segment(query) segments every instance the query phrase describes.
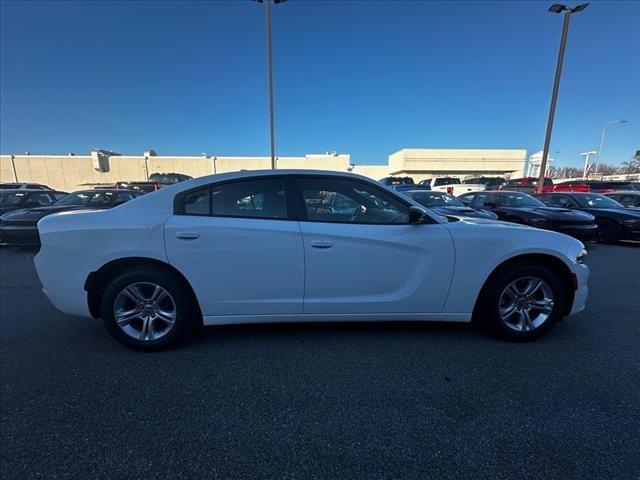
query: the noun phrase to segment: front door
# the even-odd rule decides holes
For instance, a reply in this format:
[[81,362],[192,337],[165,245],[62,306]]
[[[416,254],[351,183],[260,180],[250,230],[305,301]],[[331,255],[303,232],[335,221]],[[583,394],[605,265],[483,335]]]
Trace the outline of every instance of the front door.
[[442,311],[449,288],[454,266],[454,252],[451,236],[444,225],[436,222],[409,225],[408,205],[386,190],[357,179],[309,176],[299,178],[298,200],[302,218],[300,224],[303,236],[306,268],[304,315],[354,314],[362,315],[438,313]]

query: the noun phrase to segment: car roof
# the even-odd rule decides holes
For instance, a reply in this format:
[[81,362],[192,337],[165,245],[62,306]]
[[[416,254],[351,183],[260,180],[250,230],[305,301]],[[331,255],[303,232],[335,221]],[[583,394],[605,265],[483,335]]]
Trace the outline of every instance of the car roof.
[[[356,173],[325,170],[297,169],[271,169],[267,170],[243,170],[200,177],[176,183],[144,195],[138,198],[134,203],[128,202],[119,207],[119,211],[124,211],[128,208],[161,212],[173,211],[173,204],[175,196],[182,192],[204,187],[210,184],[245,179],[278,176],[293,176],[328,177],[350,179],[357,179],[391,192],[395,195],[400,194],[380,182]],[[409,197],[402,197],[417,206],[421,205]],[[431,217],[439,223],[445,223],[435,215]]]
[[640,191],[634,190],[617,190],[619,191],[608,192],[604,194],[605,196],[617,194],[631,194],[640,195]]
[[20,189],[2,188],[0,185],[0,192],[3,193],[33,193],[31,192],[45,193],[56,192],[55,190],[39,189]]

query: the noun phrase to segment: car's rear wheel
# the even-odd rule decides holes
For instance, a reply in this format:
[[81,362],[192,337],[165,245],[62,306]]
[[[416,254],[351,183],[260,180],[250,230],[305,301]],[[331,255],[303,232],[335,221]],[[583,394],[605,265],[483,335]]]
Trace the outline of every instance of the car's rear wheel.
[[482,323],[492,333],[509,340],[522,341],[532,340],[541,336],[563,317],[565,297],[563,286],[555,273],[545,265],[534,263],[522,263],[505,267],[492,276],[484,290],[482,301]]
[[102,298],[101,311],[103,322],[107,330],[117,341],[126,346],[138,350],[149,351],[166,349],[176,345],[185,338],[195,324],[196,312],[189,290],[180,280],[159,269],[151,267],[141,267],[123,272],[111,281],[106,288]]
[[598,241],[605,243],[616,243],[620,241],[622,234],[620,226],[615,222],[611,220],[607,219],[603,219],[598,222],[598,229],[597,233],[598,237]]

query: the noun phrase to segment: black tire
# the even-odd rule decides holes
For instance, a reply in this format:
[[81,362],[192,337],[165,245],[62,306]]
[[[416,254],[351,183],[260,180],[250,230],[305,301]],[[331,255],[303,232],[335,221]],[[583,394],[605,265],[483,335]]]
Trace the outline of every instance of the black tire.
[[[135,350],[144,351],[156,351],[168,349],[177,346],[186,339],[198,323],[197,319],[199,314],[190,290],[181,279],[157,267],[143,266],[124,271],[110,281],[105,289],[101,302],[101,316],[105,327],[114,339],[123,345]],[[175,306],[175,317],[173,325],[168,327],[168,332],[159,338],[152,340],[145,340],[134,338],[123,330],[117,323],[115,317],[115,303],[118,296],[125,288],[137,283],[146,283],[158,285],[168,293]]]
[[612,243],[614,244],[619,242],[622,236],[622,231],[620,226],[616,222],[609,219],[601,219],[597,221],[598,228],[597,233],[598,237],[598,241],[602,243]]
[[[559,321],[563,318],[565,299],[565,293],[561,281],[555,273],[545,265],[534,262],[524,262],[506,266],[493,274],[488,280],[484,287],[476,313],[477,313],[476,323],[494,336],[511,341],[528,341],[536,339],[543,335]],[[501,318],[499,309],[501,296],[505,290],[512,282],[525,277],[534,277],[544,281],[553,293],[553,306],[551,312],[543,323],[533,329],[525,331],[517,331],[510,327]]]

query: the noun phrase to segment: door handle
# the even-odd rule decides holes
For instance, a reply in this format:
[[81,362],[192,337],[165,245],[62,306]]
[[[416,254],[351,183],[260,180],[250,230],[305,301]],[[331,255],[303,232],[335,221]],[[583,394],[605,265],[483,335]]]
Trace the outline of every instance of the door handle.
[[176,233],[176,237],[180,239],[198,239],[200,236],[200,234],[196,232],[192,232],[180,231]]
[[333,247],[334,245],[335,244],[331,241],[325,240],[312,240],[310,243],[313,248],[323,249],[327,249]]

